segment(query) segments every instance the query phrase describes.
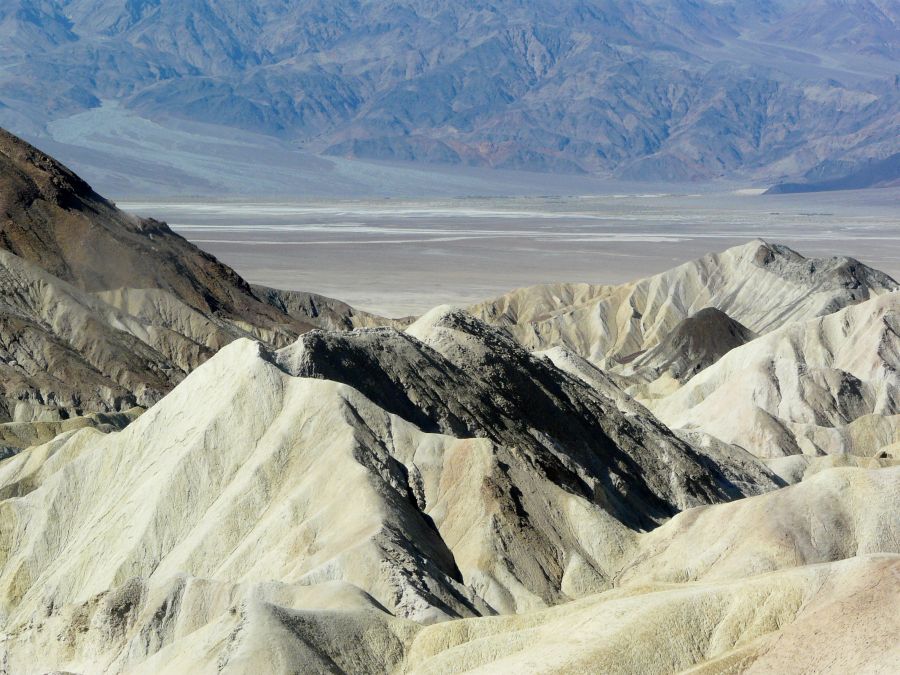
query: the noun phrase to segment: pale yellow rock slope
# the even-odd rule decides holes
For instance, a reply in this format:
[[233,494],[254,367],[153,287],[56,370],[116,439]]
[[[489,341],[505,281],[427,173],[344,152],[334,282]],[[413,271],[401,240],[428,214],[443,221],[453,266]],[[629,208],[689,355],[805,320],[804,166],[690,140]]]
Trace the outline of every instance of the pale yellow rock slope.
[[846,453],[873,456],[900,440],[900,369],[900,293],[889,293],[821,318],[790,324],[733,350],[666,398],[646,401],[648,406],[671,427],[702,430],[724,441],[739,444],[761,457],[772,457],[803,452],[811,455]]
[[796,321],[817,317],[899,288],[895,280],[850,258],[808,259],[789,248],[758,240],[715,254],[711,254],[654,276],[618,286],[593,286],[582,284],[561,284],[523,288],[473,307],[469,310],[484,321],[508,328],[527,348],[536,349],[564,346],[597,365],[613,370],[660,343],[679,323],[706,308],[716,308],[758,335]]
[[[819,621],[832,622],[833,603],[859,601],[858,594],[843,595],[861,573],[873,584],[891,584],[896,558],[872,555],[898,552],[897,498],[900,468],[827,470],[793,487],[726,504],[695,507],[644,535],[627,527],[606,509],[556,483],[514,449],[485,438],[460,438],[423,430],[378,406],[349,384],[292,374],[289,367],[325,363],[315,334],[277,358],[253,341],[236,341],[190,375],[173,392],[120,433],[76,430],[0,463],[0,583],[4,660],[10,672],[379,672],[529,669],[686,669],[714,659],[740,658],[748,664],[773,656],[769,642],[777,638],[812,664],[826,652],[803,642]],[[459,362],[491,357],[490,340],[454,313],[439,312],[410,330]],[[895,595],[882,590],[858,612],[883,626],[872,645],[834,642],[838,663],[872,666],[885,662]],[[341,336],[345,357],[357,339],[388,347],[377,331]],[[552,578],[544,551],[557,551],[559,577]]]

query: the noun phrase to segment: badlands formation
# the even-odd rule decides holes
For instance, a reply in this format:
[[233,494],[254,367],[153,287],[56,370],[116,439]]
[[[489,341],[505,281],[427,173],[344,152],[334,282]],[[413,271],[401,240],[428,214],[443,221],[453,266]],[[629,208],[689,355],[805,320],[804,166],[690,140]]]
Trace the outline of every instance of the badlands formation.
[[254,286],[159,223],[126,216],[59,164],[8,134],[0,139],[0,338],[3,381],[0,436],[0,671],[11,673],[308,673],[595,672],[599,673],[894,672],[900,659],[900,336],[900,288],[887,276],[849,258],[812,259],[760,240],[625,286],[557,285],[524,289],[466,310],[442,306],[414,319],[387,320],[320,296]]

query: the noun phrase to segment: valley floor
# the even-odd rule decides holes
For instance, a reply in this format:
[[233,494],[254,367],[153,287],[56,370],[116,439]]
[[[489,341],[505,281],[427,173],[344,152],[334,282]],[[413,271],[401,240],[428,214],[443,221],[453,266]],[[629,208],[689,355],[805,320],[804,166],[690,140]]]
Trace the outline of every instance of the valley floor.
[[645,194],[610,194],[590,197],[340,201],[322,202],[202,202],[131,201],[118,203],[126,210],[167,221],[177,231],[230,266],[250,281],[273,287],[318,292],[386,316],[419,314],[441,303],[470,304],[518,287],[564,281],[619,283],[658,273],[711,251],[725,249],[757,237],[781,242],[812,256],[829,256],[838,251],[900,278],[900,220],[897,213],[900,188],[810,195],[760,196],[751,190],[683,195],[665,193],[672,187],[648,185]]

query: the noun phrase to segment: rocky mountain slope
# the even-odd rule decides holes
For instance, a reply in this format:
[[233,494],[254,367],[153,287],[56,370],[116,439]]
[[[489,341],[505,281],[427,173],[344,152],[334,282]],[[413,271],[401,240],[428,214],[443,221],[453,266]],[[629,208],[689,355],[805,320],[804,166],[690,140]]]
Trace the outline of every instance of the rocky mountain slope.
[[[282,673],[302,662],[316,670],[433,672],[526,658],[534,641],[513,640],[486,650],[465,644],[522,630],[548,635],[607,610],[620,618],[604,639],[564,643],[566,652],[546,654],[555,667],[596,652],[608,659],[669,659],[685,666],[728,656],[737,647],[760,638],[754,658],[763,658],[779,630],[804,630],[808,608],[844,597],[822,590],[822,576],[864,570],[888,584],[900,556],[865,557],[898,551],[897,469],[826,471],[787,489],[747,454],[742,466],[724,455],[705,455],[676,438],[650,415],[629,416],[603,395],[458,310],[437,310],[400,333],[390,329],[306,333],[297,343],[273,354],[249,339],[232,343],[187,377],[175,390],[121,433],[76,430],[0,463],[3,519],[0,577],[9,667],[120,672],[269,668]],[[675,629],[708,646],[702,650],[612,656],[634,630],[655,634],[650,616],[681,615]],[[651,521],[683,508],[766,490],[756,498],[692,509],[658,527]],[[854,651],[841,657],[872,664],[885,656]],[[893,622],[884,599],[865,610]],[[761,592],[774,598],[759,611],[748,600]],[[584,597],[561,614],[545,607]],[[702,619],[722,628],[698,632],[691,626]],[[827,520],[808,531],[807,511]],[[765,528],[756,527],[774,511],[785,515]],[[557,419],[542,414],[543,400],[559,410]],[[717,547],[697,561],[712,536]]]
[[899,293],[890,293],[811,321],[793,323],[736,349],[669,396],[649,403],[651,408],[670,425],[687,428],[699,428],[723,440],[738,443],[761,457],[800,453],[874,455],[899,440],[900,382],[897,375],[900,355]]
[[[898,467],[822,469],[789,488],[749,454],[736,448],[696,447],[678,438],[599,370],[574,354],[531,355],[504,333],[458,310],[436,309],[401,332],[391,328],[309,332],[276,353],[246,338],[224,347],[124,431],[72,430],[0,462],[0,587],[5,665],[15,672],[287,672],[299,668],[320,672],[462,672],[474,669],[565,669],[600,663],[624,669],[782,667],[786,661],[882,669],[892,658],[900,536]],[[862,639],[858,621],[877,621],[882,630]],[[826,646],[810,638],[818,630],[841,635]]]
[[[64,158],[106,176],[105,155],[117,143],[138,148],[152,128],[199,134],[198,123],[212,126],[199,147],[218,135],[257,148],[265,147],[254,135],[276,137],[308,152],[310,164],[329,166],[314,155],[573,173],[591,172],[633,179],[689,181],[737,176],[766,181],[861,165],[898,153],[897,64],[900,57],[900,16],[889,0],[744,2],[713,0],[695,2],[566,0],[550,8],[541,2],[391,2],[293,3],[282,0],[255,0],[251,3],[197,1],[47,0],[39,4],[13,0],[0,13],[0,123],[28,136],[56,142]],[[189,177],[172,163],[132,155],[118,155],[120,171],[178,192],[186,176],[197,189],[214,189],[215,171]],[[199,150],[211,161],[241,162],[221,144]],[[102,130],[81,115],[98,111],[109,114]]]
[[4,392],[0,433],[0,665],[6,672],[155,673],[571,671],[770,672],[798,667],[829,672],[888,672],[896,661],[900,588],[900,484],[897,374],[899,289],[892,279],[849,258],[812,259],[761,240],[619,287],[560,284],[517,291],[472,309],[438,307],[415,320],[385,320],[321,296],[251,286],[160,224],[123,215],[58,163],[15,138],[3,137],[0,339]]
[[414,317],[390,319],[356,309],[348,304],[332,298],[309,292],[280,290],[254,284],[250,287],[260,299],[278,309],[299,322],[313,324],[319,328],[331,330],[351,330],[355,328],[361,328],[381,326],[389,326],[404,328],[413,322]]
[[[893,457],[899,439],[896,377],[898,286],[892,279],[850,258],[808,259],[784,247],[758,241],[689,263],[660,275],[621,286],[555,285],[523,289],[472,308],[480,317],[505,328],[530,348],[542,350],[562,368],[601,389],[620,388],[640,401],[680,434],[696,434],[745,448],[759,457],[826,453]],[[707,443],[695,435],[691,442]]]
[[595,286],[583,284],[559,284],[521,289],[470,308],[473,313],[489,323],[507,328],[523,344],[534,350],[563,345],[609,372],[630,372],[639,359],[661,358],[647,353],[667,340],[682,340],[677,335],[692,325],[698,328],[705,322],[690,318],[712,307],[727,316],[716,315],[725,339],[716,345],[717,350],[747,340],[751,333],[763,334],[795,321],[822,316],[878,295],[900,289],[893,279],[850,258],[809,259],[786,247],[757,240],[718,254],[711,254],[658,275],[619,286]]
[[233,324],[246,323],[249,318],[272,333],[286,320],[255,297],[246,283],[231,270],[174,233],[163,223],[140,219],[120,211],[93,191],[86,183],[61,164],[5,131],[0,131],[0,204],[4,217],[0,231],[2,248],[88,293],[101,293],[126,288],[163,290],[192,310],[216,315]]
[[[317,305],[332,306],[327,320],[319,314],[271,304],[230,269],[171,231],[165,224],[122,213],[62,164],[0,129],[0,286],[4,290],[0,306],[0,422],[52,421],[92,412],[112,412],[151,405],[188,373],[223,346],[240,337],[253,337],[277,348],[314,326],[353,322],[354,309],[317,297]],[[378,323],[378,317],[367,316],[368,323]]]
[[[623,589],[523,617],[455,622],[425,628],[412,639],[408,672],[433,673],[540,671],[561,672],[687,672],[712,673],[726,671],[757,673],[790,671],[801,664],[814,672],[889,672],[897,655],[893,639],[898,629],[896,614],[896,575],[900,557],[882,556],[856,558],[831,565],[803,567],[741,581]],[[871,632],[868,625],[884,625],[884,631]]]
[[[162,580],[182,572],[223,580],[274,578],[293,583],[345,582],[354,584],[395,615],[427,622],[453,617],[524,611],[608,587],[621,557],[631,550],[635,529],[646,528],[682,508],[748,494],[781,485],[760,463],[751,472],[723,458],[701,455],[652,419],[628,418],[592,389],[528,354],[508,338],[457,312],[438,313],[414,323],[407,335],[388,329],[308,334],[275,355],[247,339],[227,346],[123,432],[105,436],[92,429],[67,434],[45,446],[21,452],[2,466],[10,523],[1,583],[8,616],[33,617],[34,609],[80,602],[133,576]],[[500,378],[515,381],[515,391],[494,388]],[[558,418],[546,418],[541,406],[556,407]],[[68,485],[73,481],[81,485],[74,503]],[[184,415],[201,399],[209,402],[194,414]],[[87,557],[59,555],[76,547]],[[344,495],[355,495],[349,511]]]
[[733,349],[749,342],[757,335],[719,309],[707,307],[683,320],[655,346],[628,361],[622,369],[622,375],[632,380],[644,380],[652,384],[654,392],[682,384],[704,369],[712,365]]

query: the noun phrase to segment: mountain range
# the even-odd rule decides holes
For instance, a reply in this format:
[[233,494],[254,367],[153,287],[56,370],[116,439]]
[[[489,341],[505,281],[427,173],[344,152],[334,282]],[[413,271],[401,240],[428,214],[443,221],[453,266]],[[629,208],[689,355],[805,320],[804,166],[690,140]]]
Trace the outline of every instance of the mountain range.
[[0,664],[14,673],[613,672],[890,672],[898,657],[900,578],[900,324],[900,285],[851,257],[807,258],[784,246],[757,240],[623,286],[560,284],[520,289],[471,307],[438,307],[417,318],[387,319],[317,295],[255,286],[160,223],[122,213],[68,168],[5,131],[0,136],[0,280],[0,358],[4,376],[0,442]]
[[726,178],[762,183],[837,181],[875,166],[900,151],[900,12],[892,0],[565,0],[551,5],[534,1],[383,2],[379,0],[211,2],[207,0],[9,0],[0,10],[0,122],[119,191],[239,190],[237,165],[258,159],[259,166],[282,162],[298,174],[294,183],[258,172],[243,183],[244,194],[326,188],[317,177],[324,169],[357,190],[388,189],[367,174],[380,171],[371,161],[580,174],[620,179],[687,182]]

